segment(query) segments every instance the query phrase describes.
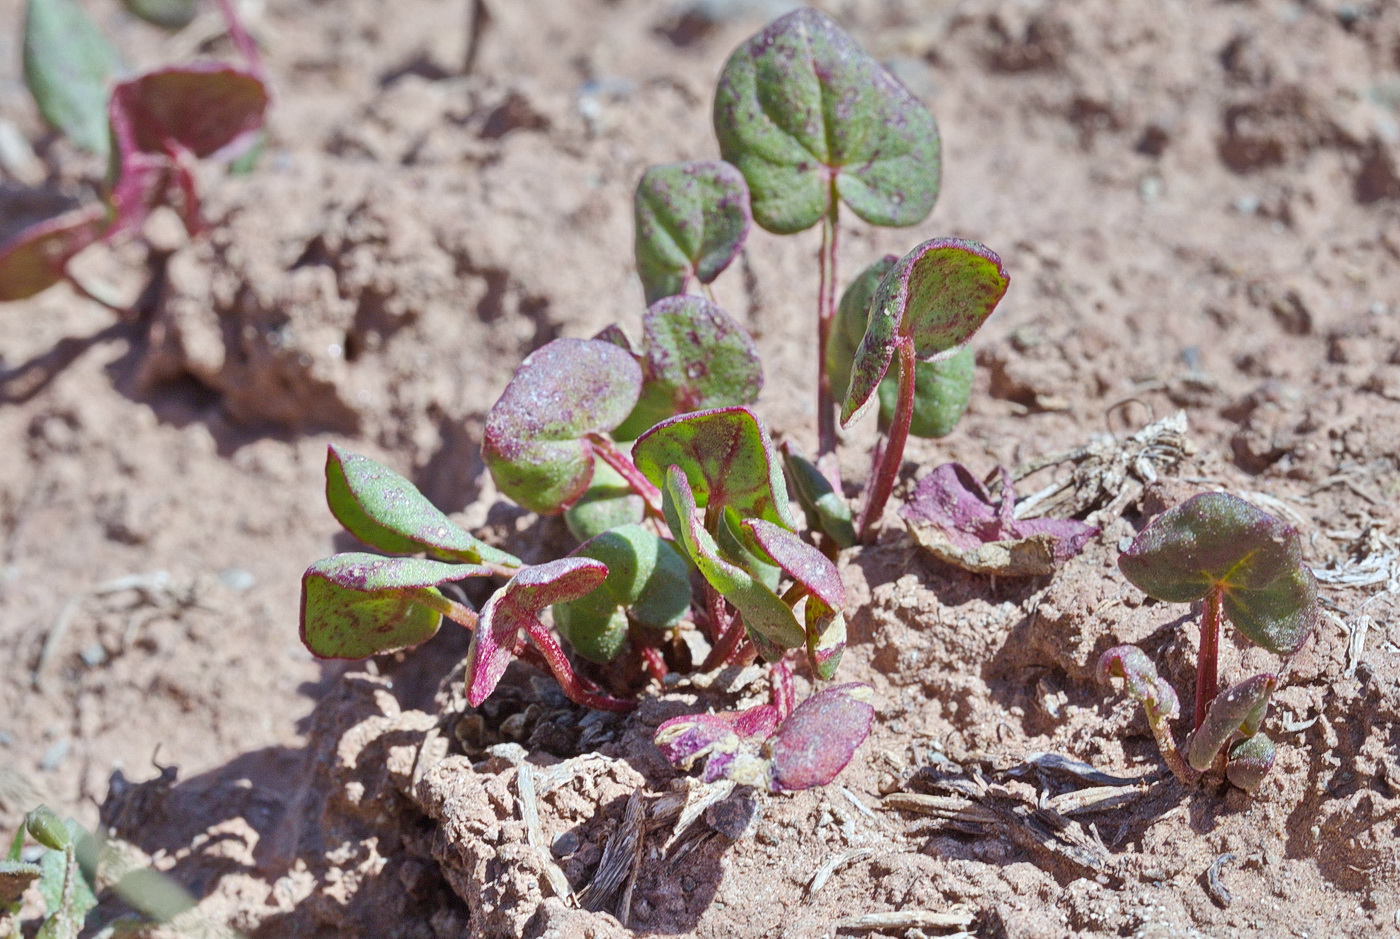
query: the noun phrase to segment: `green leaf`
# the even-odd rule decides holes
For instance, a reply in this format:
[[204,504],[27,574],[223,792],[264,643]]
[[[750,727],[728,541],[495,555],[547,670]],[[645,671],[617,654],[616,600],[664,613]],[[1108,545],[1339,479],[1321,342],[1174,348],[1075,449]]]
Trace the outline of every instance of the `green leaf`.
[[29,0],[25,23],[23,58],[26,82],[44,119],[83,149],[106,159],[109,151],[108,114],[109,84],[122,68],[118,54],[75,0]]
[[754,403],[763,387],[763,371],[758,352],[749,334],[720,307],[698,296],[667,297],[653,304],[643,319],[643,350],[640,361],[643,374],[643,386],[640,399],[629,418],[613,432],[618,440],[632,439],[666,418],[699,410]]
[[84,875],[76,858],[76,844],[87,835],[75,821],[68,819],[60,823],[67,841],[63,850],[48,850],[38,862],[41,869],[40,891],[44,898],[48,917],[36,934],[36,939],[77,939],[88,914],[98,903],[92,887]]
[[422,551],[439,560],[492,565],[507,568],[518,568],[522,562],[513,556],[488,545],[464,530],[429,502],[410,481],[375,461],[331,444],[328,448],[326,471],[326,491],[328,504],[335,517],[352,535],[370,546],[389,553],[410,554]]
[[101,238],[108,225],[105,207],[94,204],[30,226],[0,246],[0,302],[27,299],[66,279],[66,265],[76,254]]
[[691,607],[690,570],[680,552],[643,526],[633,524],[613,529],[591,539],[574,552],[575,556],[592,558],[605,564],[609,574],[601,586],[587,595],[554,607],[554,621],[559,633],[584,657],[601,664],[611,661],[622,649],[628,634],[629,617],[646,626],[665,630],[679,622]]
[[314,563],[302,578],[301,642],[319,658],[360,659],[417,645],[436,634],[445,600],[435,588],[446,582],[493,573],[490,568],[413,558],[391,558],[361,553],[343,553]]
[[786,650],[804,645],[806,634],[793,612],[776,593],[748,571],[722,556],[717,543],[701,522],[699,509],[686,473],[678,466],[671,465],[666,472],[663,481],[663,511],[677,544],[687,555],[707,581],[741,613],[749,637],[766,660],[774,661]]
[[916,358],[925,361],[948,356],[967,342],[988,318],[1008,288],[1009,279],[997,255],[981,244],[957,239],[934,239],[918,246],[898,262],[880,283],[871,306],[868,325],[852,366],[852,377],[840,420],[845,427],[864,414],[887,373],[899,342],[911,341]]
[[525,359],[487,417],[482,454],[500,490],[524,508],[542,514],[558,514],[585,494],[593,474],[594,450],[587,434],[608,432],[620,425],[637,403],[642,381],[642,370],[627,351],[607,341],[561,339],[552,341]]
[[1203,598],[1212,588],[1222,590],[1224,613],[1249,640],[1276,654],[1290,655],[1299,649],[1313,630],[1318,614],[1316,581],[1302,560],[1301,541],[1295,529],[1236,496],[1221,492],[1201,493],[1156,517],[1120,557],[1119,566],[1128,580],[1151,596],[1169,602],[1190,602]]
[[743,246],[751,219],[747,186],[741,173],[729,163],[715,161],[679,163],[652,167],[645,172],[637,188],[634,205],[636,262],[648,303],[686,291],[691,276],[710,284],[732,261]]
[[765,521],[750,519],[742,523],[764,556],[781,569],[807,592],[804,620],[809,661],[818,678],[828,680],[834,676],[846,644],[846,627],[843,610],[846,603],[846,591],[836,565],[819,550],[803,541],[794,533]]
[[844,400],[849,386],[853,361],[868,326],[870,309],[881,282],[898,261],[895,255],[887,255],[870,265],[847,286],[838,304],[827,346],[827,368],[833,394],[837,400]]
[[62,851],[74,845],[74,838],[60,817],[46,806],[41,805],[28,813],[25,818],[25,827],[30,836],[41,845],[51,850]]
[[[915,397],[914,410],[909,432],[915,437],[940,438],[952,432],[969,406],[975,374],[975,357],[971,348],[965,345],[948,357],[929,362],[918,362],[915,367]],[[898,379],[888,374],[878,387],[881,424],[892,422],[898,398]]]
[[172,31],[182,29],[193,21],[197,11],[194,0],[123,0],[125,6],[132,14],[149,23]]
[[1187,760],[1193,769],[1202,772],[1208,770],[1217,755],[1235,736],[1250,737],[1257,733],[1266,715],[1271,695],[1279,685],[1278,675],[1265,674],[1249,678],[1212,699],[1203,720],[1192,734],[1187,746]]
[[1226,776],[1231,783],[1249,792],[1255,791],[1274,764],[1276,756],[1276,746],[1265,734],[1257,733],[1237,743],[1230,750],[1226,765]]
[[468,704],[478,707],[495,689],[515,653],[523,632],[532,638],[535,632],[546,630],[538,616],[545,608],[584,596],[601,585],[609,574],[606,565],[594,559],[582,557],[568,557],[524,568],[491,597],[483,609],[469,649],[465,670]]
[[1170,684],[1159,676],[1154,664],[1140,648],[1132,645],[1121,645],[1110,649],[1103,653],[1098,662],[1097,675],[1099,681],[1106,682],[1110,676],[1124,678],[1126,691],[1142,705],[1155,732],[1165,726],[1165,722],[1180,715],[1179,698]]
[[749,184],[755,221],[779,235],[805,230],[829,211],[832,195],[838,196],[862,219],[875,225],[902,226],[917,224],[929,214],[937,195],[940,170],[940,144],[933,116],[906,89],[824,14],[805,8],[778,19],[732,53],[721,74],[712,115],[723,158],[738,167]]
[[563,513],[566,525],[575,537],[583,541],[618,527],[641,522],[645,514],[645,502],[628,484],[624,477],[603,460],[597,458],[589,486],[583,495]]
[[797,526],[789,505],[785,481],[765,427],[754,412],[744,407],[727,407],[683,415],[658,424],[637,440],[632,453],[637,467],[654,485],[662,486],[669,466],[681,467],[697,505],[712,514],[732,510],[741,519],[760,518],[793,531]]
[[850,506],[842,494],[837,492],[823,473],[785,441],[781,448],[787,477],[792,492],[806,515],[809,529],[823,532],[842,548],[853,547],[857,541]]

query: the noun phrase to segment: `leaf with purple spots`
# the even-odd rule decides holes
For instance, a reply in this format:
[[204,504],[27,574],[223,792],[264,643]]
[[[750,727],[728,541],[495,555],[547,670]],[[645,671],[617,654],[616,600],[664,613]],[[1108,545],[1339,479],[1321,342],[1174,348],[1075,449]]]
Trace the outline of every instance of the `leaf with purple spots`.
[[685,292],[692,277],[708,285],[735,259],[744,243],[751,220],[748,189],[742,174],[732,165],[718,160],[653,166],[645,172],[637,188],[634,202],[636,262],[648,303]]

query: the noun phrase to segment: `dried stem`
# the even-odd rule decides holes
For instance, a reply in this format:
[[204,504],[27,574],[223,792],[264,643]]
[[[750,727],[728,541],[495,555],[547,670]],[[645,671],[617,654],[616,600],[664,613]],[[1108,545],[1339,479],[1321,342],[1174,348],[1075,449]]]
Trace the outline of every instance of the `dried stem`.
[[915,358],[912,340],[906,336],[900,336],[896,344],[900,370],[898,381],[898,401],[881,454],[879,465],[867,483],[867,497],[858,525],[858,540],[865,542],[882,515],[899,471],[912,420],[915,398]]
[[1199,729],[1204,720],[1210,703],[1216,697],[1218,689],[1218,655],[1220,630],[1223,613],[1223,588],[1217,585],[1210,588],[1206,595],[1200,635],[1193,730]]

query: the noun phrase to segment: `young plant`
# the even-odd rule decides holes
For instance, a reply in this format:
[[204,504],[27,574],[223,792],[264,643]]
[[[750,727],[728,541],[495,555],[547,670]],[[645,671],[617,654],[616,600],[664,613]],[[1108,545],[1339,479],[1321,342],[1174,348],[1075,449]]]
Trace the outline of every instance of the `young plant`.
[[138,230],[152,210],[161,205],[175,206],[191,235],[204,229],[192,166],[196,160],[230,161],[247,153],[259,138],[270,97],[255,46],[239,21],[230,0],[219,0],[230,34],[248,64],[242,68],[222,63],[202,63],[158,69],[119,80],[120,60],[74,0],[29,0],[25,29],[24,56],[26,80],[43,117],[78,146],[108,160],[109,167],[100,202],[29,226],[0,246],[0,301],[23,300],[65,280],[84,295],[121,311],[112,300],[77,280],[68,269],[73,258],[88,246]]
[[[19,936],[18,917],[23,893],[31,883],[37,882],[44,901],[46,918],[37,935],[43,939],[77,939],[88,913],[98,904],[93,885],[79,864],[78,844],[87,834],[72,820],[63,821],[47,806],[41,806],[25,815],[25,824],[15,835],[5,858],[0,864],[0,927],[10,920],[15,934]],[[46,849],[36,864],[21,860],[27,834]]]
[[1150,725],[1169,767],[1185,783],[1194,785],[1205,772],[1221,766],[1231,782],[1247,790],[1255,790],[1274,761],[1274,745],[1259,730],[1280,677],[1274,673],[1250,677],[1222,693],[1218,686],[1219,631],[1226,617],[1247,640],[1285,658],[1298,651],[1314,629],[1318,613],[1315,578],[1302,560],[1298,531],[1240,498],[1219,491],[1199,494],[1154,519],[1120,557],[1119,567],[1130,582],[1155,599],[1177,603],[1203,601],[1193,726],[1182,757],[1167,722],[1179,714],[1178,697],[1141,650],[1128,644],[1105,651],[1098,663],[1099,678],[1122,677],[1129,693],[1144,705]]

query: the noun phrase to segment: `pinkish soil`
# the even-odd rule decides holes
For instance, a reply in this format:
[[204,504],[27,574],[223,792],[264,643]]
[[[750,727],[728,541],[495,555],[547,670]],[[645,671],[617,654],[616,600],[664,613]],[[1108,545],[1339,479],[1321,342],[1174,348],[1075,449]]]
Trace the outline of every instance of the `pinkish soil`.
[[[63,287],[0,310],[0,835],[41,799],[93,827],[100,821],[201,898],[200,916],[256,936],[937,936],[1375,936],[1400,929],[1400,233],[1400,6],[1390,2],[852,1],[828,9],[932,108],[944,133],[944,188],[931,218],[913,230],[843,229],[843,271],[941,234],[979,239],[1002,254],[1013,287],[975,344],[980,372],[971,411],[951,438],[910,448],[908,478],[953,458],[980,474],[1128,433],[1184,409],[1191,451],[1143,492],[1130,475],[1122,512],[1099,512],[1104,535],[1053,578],[989,581],[923,557],[890,511],[878,544],[844,557],[853,638],[839,677],[876,687],[876,730],[834,787],[784,797],[730,793],[677,835],[676,808],[705,794],[665,765],[649,739],[659,721],[693,707],[762,699],[762,678],[729,691],[678,684],[625,718],[583,714],[524,669],[474,715],[449,677],[466,641],[451,630],[414,656],[351,668],[314,662],[296,640],[298,576],[307,563],[345,545],[321,498],[325,444],[339,441],[405,472],[442,508],[531,560],[564,535],[499,501],[477,451],[484,413],[523,355],[556,336],[588,336],[615,320],[636,331],[644,305],[631,260],[631,190],[646,165],[716,154],[707,114],[714,78],[729,50],[785,5],[771,2],[485,2],[485,28],[473,36],[469,3],[272,0],[251,13],[278,92],[267,151],[251,176],[207,178],[210,236],[189,244],[157,219],[144,241],[81,259],[85,273],[141,298],[142,321],[125,325]],[[1122,640],[1143,643],[1186,692],[1197,642],[1184,610],[1147,602],[1116,573],[1116,552],[1150,514],[1208,487],[1246,495],[1299,527],[1326,610],[1314,638],[1291,663],[1269,725],[1281,757],[1258,794],[1172,783],[1136,708],[1093,680],[1095,656]],[[759,409],[776,432],[811,449],[816,232],[782,239],[758,231],[717,294],[756,338],[769,374]],[[19,0],[0,0],[0,119],[35,151],[0,159],[0,237],[85,195],[101,170],[44,131],[18,76]],[[196,52],[230,54],[216,34],[161,36],[104,1],[91,5],[137,67]],[[1135,780],[1103,807],[1073,779],[1028,762],[1050,752]],[[609,841],[639,831],[617,884],[596,883]],[[955,820],[910,811],[908,797],[971,794]],[[1224,677],[1274,667],[1268,655],[1225,642]],[[862,428],[844,451],[848,475],[864,472]],[[1070,472],[1067,463],[1024,481],[1023,496]]]

